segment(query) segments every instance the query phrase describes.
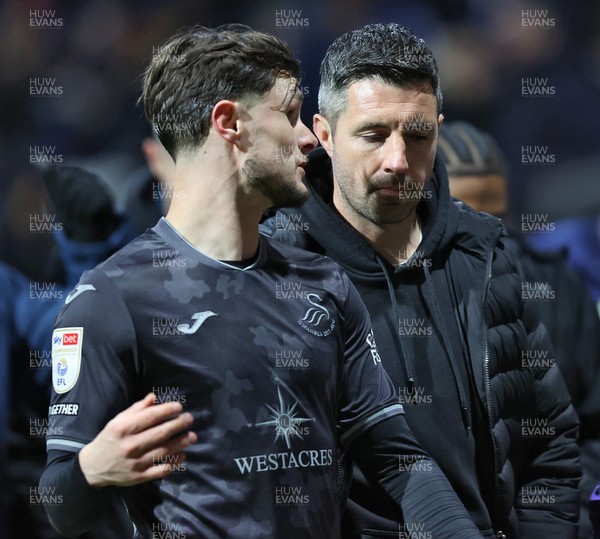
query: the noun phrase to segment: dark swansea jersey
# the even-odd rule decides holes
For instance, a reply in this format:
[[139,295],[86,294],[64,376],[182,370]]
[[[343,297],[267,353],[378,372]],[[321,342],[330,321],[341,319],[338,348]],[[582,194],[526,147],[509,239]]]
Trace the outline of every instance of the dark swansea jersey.
[[85,273],[59,315],[53,337],[53,391],[49,414],[53,426],[47,440],[47,449],[76,452],[95,437],[110,419],[152,390],[158,402],[178,400],[193,415],[198,441],[186,449],[187,461],[178,465],[165,458],[156,462],[172,465],[172,474],[163,479],[120,490],[140,537],[176,536],[191,538],[331,538],[340,537],[336,463],[339,443],[346,444],[382,418],[403,412],[392,386],[382,368],[367,313],[354,287],[336,264],[325,258],[261,238],[256,261],[244,269],[203,256],[164,219],[95,269]]

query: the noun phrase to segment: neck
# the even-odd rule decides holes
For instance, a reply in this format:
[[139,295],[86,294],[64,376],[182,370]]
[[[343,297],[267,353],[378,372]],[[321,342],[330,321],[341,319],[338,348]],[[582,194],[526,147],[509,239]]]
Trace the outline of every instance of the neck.
[[251,196],[243,193],[239,187],[239,170],[232,166],[226,156],[208,150],[198,151],[195,156],[179,159],[176,168],[172,200],[166,219],[184,238],[205,255],[218,260],[236,261],[248,259],[254,256],[257,250],[259,238],[258,225],[267,205],[265,200],[251,200]]
[[377,252],[393,265],[399,264],[409,259],[416,251],[421,241],[421,227],[416,215],[416,209],[399,223],[393,223],[377,224],[357,214],[344,215],[344,211],[340,213],[361,235],[365,237]]

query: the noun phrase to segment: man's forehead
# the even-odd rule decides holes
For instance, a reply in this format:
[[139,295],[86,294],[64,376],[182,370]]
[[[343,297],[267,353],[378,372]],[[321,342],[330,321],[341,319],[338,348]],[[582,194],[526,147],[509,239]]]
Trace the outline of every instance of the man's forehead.
[[413,84],[405,86],[400,86],[376,79],[364,79],[352,83],[348,88],[348,98],[358,104],[375,102],[388,103],[413,103],[420,106],[427,106],[432,104],[436,105],[436,97],[433,92],[430,85],[426,83],[420,84]]

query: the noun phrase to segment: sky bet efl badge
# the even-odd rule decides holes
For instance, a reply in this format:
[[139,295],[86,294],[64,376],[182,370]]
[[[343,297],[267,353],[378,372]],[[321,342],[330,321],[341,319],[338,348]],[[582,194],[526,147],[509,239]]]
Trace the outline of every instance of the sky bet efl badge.
[[52,379],[55,392],[59,394],[67,392],[73,388],[78,378],[80,370],[83,334],[83,327],[77,327],[73,328],[63,328],[55,329],[53,333],[52,344]]

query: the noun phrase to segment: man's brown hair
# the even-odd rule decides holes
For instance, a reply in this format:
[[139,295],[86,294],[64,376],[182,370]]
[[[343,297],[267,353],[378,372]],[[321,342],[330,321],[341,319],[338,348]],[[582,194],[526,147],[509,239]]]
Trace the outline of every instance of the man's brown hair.
[[234,100],[262,96],[269,92],[274,85],[278,76],[285,76],[299,80],[300,72],[299,62],[293,56],[287,45],[276,37],[269,34],[255,31],[244,25],[226,25],[214,29],[198,26],[183,30],[164,42],[155,54],[145,73],[141,99],[147,117],[163,145],[174,159],[178,152],[195,148],[201,145],[207,137],[211,123],[212,110],[217,102],[224,99]]

